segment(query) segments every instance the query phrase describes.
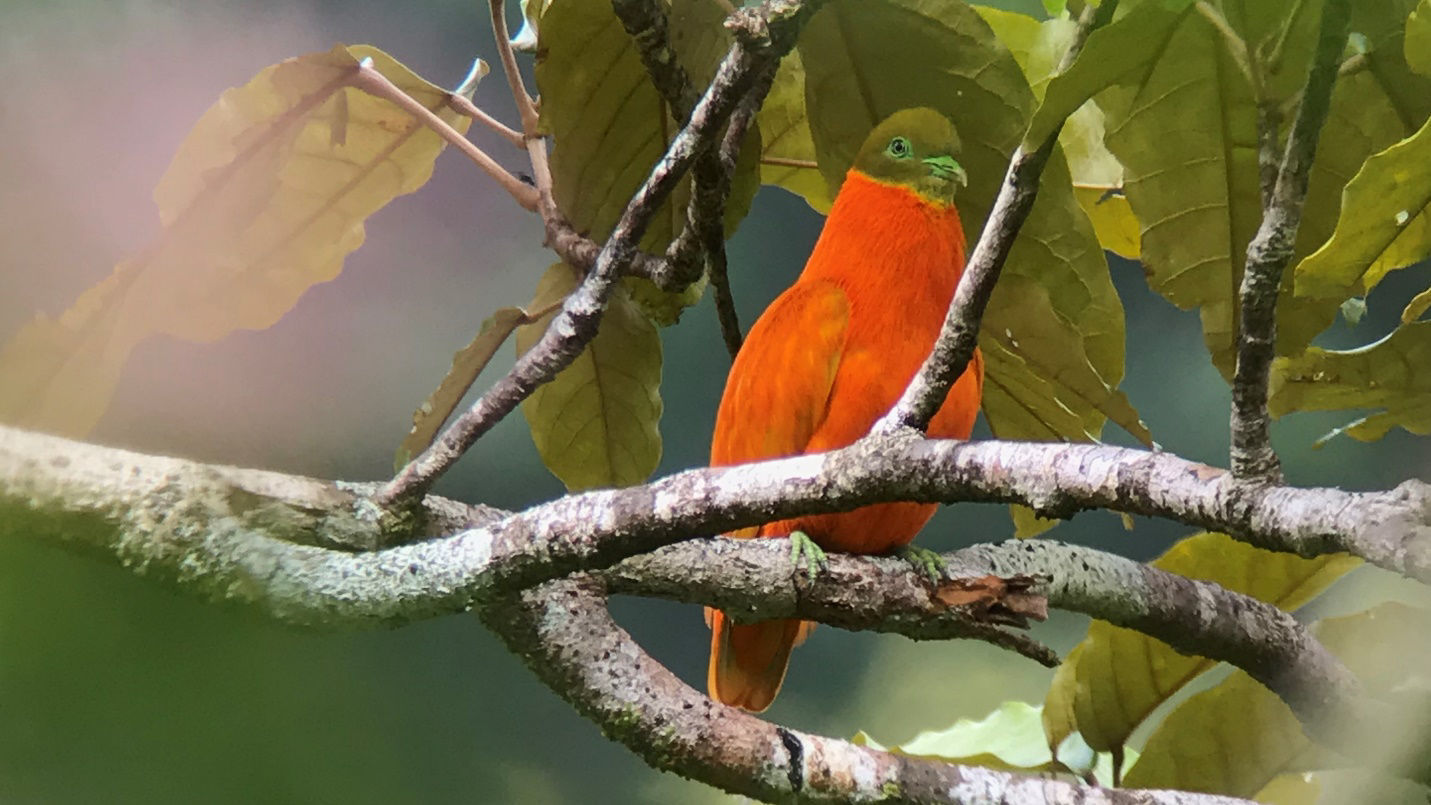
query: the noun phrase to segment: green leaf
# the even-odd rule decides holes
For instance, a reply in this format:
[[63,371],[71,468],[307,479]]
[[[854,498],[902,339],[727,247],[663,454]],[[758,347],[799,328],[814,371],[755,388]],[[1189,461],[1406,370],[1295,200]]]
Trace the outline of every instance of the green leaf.
[[471,342],[455,354],[449,371],[435,390],[413,414],[413,425],[395,454],[395,470],[403,467],[414,457],[430,446],[441,428],[481,372],[485,368],[507,337],[520,325],[528,322],[527,313],[519,308],[506,307],[498,310],[483,323]]
[[[821,213],[828,213],[833,203],[833,195],[815,162],[816,156],[805,108],[805,75],[798,51],[791,51],[781,62],[770,91],[758,115],[763,144],[760,178],[762,184],[778,186],[805,199],[810,206]],[[771,161],[808,164],[775,164]]]
[[237,329],[264,329],[278,321],[310,286],[336,278],[347,255],[364,242],[366,217],[425,184],[445,143],[415,118],[394,104],[345,85],[363,60],[461,132],[471,121],[450,108],[448,91],[428,83],[379,50],[366,46],[339,46],[330,51],[303,55],[263,69],[244,86],[227,90],[202,116],[181,144],[154,193],[163,230],[151,246],[117,266],[108,278],[83,293],[71,308],[55,319],[41,317],[24,328],[0,352],[0,421],[74,436],[87,432],[103,415],[131,349],[151,335],[163,334],[194,341],[213,341]]
[[[1145,444],[1151,444],[1152,436],[1123,392],[1108,386],[1090,362],[1077,329],[1057,312],[1044,287],[1028,276],[1012,273],[1000,279],[1000,292],[994,295],[986,310],[986,324],[980,341],[987,346],[988,372],[1001,392],[1010,394],[1009,414],[999,421],[1001,438],[1056,440],[1063,438],[1093,440],[1105,415]],[[1027,372],[1033,376],[1025,381],[1044,380],[1052,386],[1053,393],[1015,394],[1010,391],[1009,380]],[[1080,425],[1063,424],[1049,428],[1073,411],[1082,414]],[[1008,325],[1002,330],[994,329],[1000,321]],[[1017,419],[1016,415],[1028,415],[1028,421]]]
[[1295,268],[1296,295],[1331,300],[1339,304],[1350,296],[1365,296],[1389,271],[1416,263],[1431,254],[1431,120],[1412,136],[1369,158],[1344,189],[1341,215],[1330,240]]
[[1431,0],[1421,0],[1407,20],[1405,32],[1404,55],[1409,66],[1421,75],[1431,75]]
[[1146,1],[1110,24],[1090,34],[1083,49],[1068,70],[1050,81],[1030,124],[1026,142],[1033,144],[1041,143],[1053,129],[1099,92],[1133,72],[1144,69],[1160,56],[1160,45],[1166,42],[1170,33],[1183,19],[1192,0],[1170,4]]
[[[1127,787],[1172,788],[1248,798],[1268,786],[1282,773],[1341,767],[1346,761],[1310,742],[1290,709],[1278,697],[1239,669],[1214,687],[1190,697],[1170,713],[1149,738],[1140,757],[1123,780]],[[1369,695],[1394,703],[1405,698],[1406,705],[1396,710],[1404,719],[1401,723],[1375,724],[1375,732],[1385,736],[1386,745],[1372,750],[1394,762],[1396,753],[1418,750],[1416,738],[1425,724],[1426,669],[1431,666],[1431,645],[1425,626],[1430,612],[1398,603],[1385,603],[1372,609],[1344,617],[1323,619],[1312,628],[1317,637],[1361,679]]]
[[1285,703],[1244,672],[1239,671],[1207,691],[1199,692],[1175,709],[1149,738],[1140,757],[1123,778],[1124,786],[1140,788],[1173,788],[1251,798],[1281,774],[1319,769],[1333,760],[1306,740],[1300,724]]
[[[1019,701],[1004,702],[983,720],[961,719],[947,729],[922,732],[906,743],[891,747],[880,744],[863,731],[853,737],[854,744],[903,755],[1022,773],[1063,773],[1069,770],[1065,763],[1056,762],[1044,738],[1041,708]],[[1104,785],[1112,785],[1112,770],[1108,757],[1099,757],[1091,770]],[[1076,753],[1065,748],[1059,756],[1066,760]],[[1072,762],[1073,769],[1081,773],[1087,766]],[[1084,760],[1092,760],[1085,746]]]
[[[521,404],[542,461],[572,492],[595,487],[626,486],[643,482],[659,463],[662,447],[658,424],[663,409],[659,393],[661,374],[661,342],[657,329],[621,287],[615,289],[596,336],[575,361]],[[580,283],[581,274],[563,263],[555,263],[542,277],[529,310],[544,310],[567,295]],[[515,341],[519,356],[539,340],[557,311],[553,311],[538,322],[518,328]]]
[[[1161,641],[1096,619],[1090,626],[1089,634],[1067,657],[1056,674],[1045,704],[1045,725],[1050,743],[1055,745],[1072,732],[1079,732],[1095,750],[1106,751],[1123,745],[1129,736],[1157,707],[1213,664],[1208,659],[1178,653]],[[1182,540],[1151,564],[1161,569],[1195,579],[1208,580],[1291,611],[1301,606],[1359,563],[1355,558],[1330,556],[1307,560],[1293,555],[1262,550],[1217,533],[1205,533]]]
[[[536,77],[542,98],[541,125],[553,138],[551,162],[555,200],[576,228],[601,241],[608,236],[628,202],[676,134],[678,127],[649,79],[636,47],[608,3],[557,3],[541,16]],[[728,34],[721,25],[725,14],[716,2],[689,3],[671,22],[671,35],[678,59],[695,83],[709,78],[725,50]],[[728,237],[747,213],[759,182],[760,134],[753,126],[738,162],[724,218]],[[676,322],[682,310],[701,297],[704,281],[678,294],[662,292],[644,279],[629,278],[623,282],[645,311],[662,325]],[[641,241],[641,248],[660,253],[684,226],[691,184],[688,175],[659,209]]]
[[[1189,8],[1155,45],[1156,59],[1120,77],[1096,99],[1107,115],[1107,145],[1125,166],[1125,192],[1142,225],[1142,258],[1151,287],[1182,308],[1200,310],[1206,344],[1218,369],[1230,378],[1236,339],[1236,298],[1248,244],[1260,221],[1260,192],[1258,186],[1256,104],[1239,61],[1230,54],[1225,37],[1202,15]],[[1340,209],[1340,189],[1366,158],[1420,126],[1431,98],[1423,81],[1405,68],[1399,32],[1408,0],[1366,1],[1353,6],[1353,29],[1366,35],[1368,68],[1339,78],[1330,114],[1321,136],[1295,252],[1297,258],[1313,251],[1330,235]],[[1267,99],[1293,110],[1311,53],[1319,6],[1308,3],[1290,5],[1299,15],[1287,26],[1288,4],[1239,2],[1224,3],[1226,18],[1246,42],[1265,43],[1288,31],[1278,64],[1265,64]],[[1291,293],[1292,274],[1287,272],[1279,301],[1277,354],[1295,354],[1334,319],[1339,301],[1299,298]],[[1157,15],[1147,1],[1134,7],[1121,22],[1139,13]],[[1103,69],[1094,59],[1088,70]]]
[[1399,426],[1419,435],[1431,434],[1431,373],[1424,368],[1431,365],[1431,322],[1412,321],[1374,344],[1344,352],[1311,347],[1295,358],[1279,358],[1274,361],[1269,391],[1269,409],[1275,417],[1295,411],[1374,409],[1374,413],[1357,420],[1322,439],[1343,433],[1364,442],[1382,438],[1393,427]]
[[[964,148],[960,158],[971,179],[958,204],[968,233],[972,236],[988,213],[1011,154],[1021,139],[1034,99],[1019,66],[976,11],[964,3],[939,0],[832,0],[812,17],[798,45],[806,73],[806,107],[821,170],[829,184],[837,187],[863,138],[875,124],[896,110],[921,104],[941,110],[957,125]],[[1044,356],[1026,345],[1016,356],[994,338],[1021,331],[1042,314],[1020,310],[1009,295],[1024,286],[1014,276],[1039,285],[1087,360],[1072,370],[1082,378],[1090,367],[1102,388],[1115,388],[1123,373],[1123,309],[1110,280],[1105,256],[1072,193],[1067,166],[1057,154],[1047,166],[1039,197],[1013,248],[980,337],[987,361],[984,411],[996,433],[1004,437],[1054,430],[1056,438],[1083,439],[1099,431],[1106,412],[1091,408],[1086,394],[1064,385],[1055,372],[1035,377],[1035,369],[1062,371],[1069,349]]]

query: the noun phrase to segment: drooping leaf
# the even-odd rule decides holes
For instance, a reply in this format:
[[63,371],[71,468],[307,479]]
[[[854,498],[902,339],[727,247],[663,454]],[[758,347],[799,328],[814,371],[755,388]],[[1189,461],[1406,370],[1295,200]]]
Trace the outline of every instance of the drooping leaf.
[[[971,180],[957,202],[971,240],[981,226],[1003,177],[1008,158],[1021,139],[1034,99],[1021,69],[976,11],[964,3],[933,0],[832,0],[811,18],[798,45],[806,73],[806,108],[822,174],[837,187],[864,136],[879,121],[898,109],[919,105],[931,106],[951,117],[959,131],[963,149],[960,158]],[[1087,366],[1075,367],[1081,378],[1091,371],[1103,388],[1113,389],[1122,375],[1124,330],[1121,304],[1111,284],[1105,257],[1072,193],[1066,165],[1057,153],[1047,167],[1038,199],[1015,244],[994,299],[1020,288],[1019,276],[1042,287],[1053,310],[1069,325],[1068,334],[1081,348]],[[1032,340],[1016,356],[994,338],[1026,328],[1034,315],[1003,299],[986,313],[981,341],[988,360],[984,411],[997,435],[1014,438],[1049,437],[1082,440],[1099,431],[1105,412],[1090,406],[1086,395],[1064,385],[1056,375],[1039,376],[1036,370],[1062,369],[1070,351],[1065,344],[1057,355],[1033,353]]]
[[284,315],[310,286],[336,278],[347,254],[363,244],[365,219],[398,196],[415,191],[427,181],[444,141],[394,104],[345,85],[368,57],[376,70],[462,132],[471,121],[450,108],[448,92],[426,82],[381,51],[363,45],[296,57],[264,69],[242,87],[230,89],[203,115],[181,145],[154,193],[164,230],[145,251],[125,261],[57,318],[41,317],[24,328],[0,352],[0,421],[73,435],[87,433],[106,408],[130,351],[153,333],[191,340],[211,341],[238,329],[264,329]]
[[481,372],[488,364],[499,348],[519,325],[531,322],[527,312],[518,308],[506,307],[498,310],[482,324],[476,337],[454,355],[451,367],[437,388],[414,413],[412,428],[397,450],[395,458],[395,469],[399,469],[414,457],[430,446],[441,428]]
[[821,213],[828,213],[833,203],[833,195],[815,163],[816,156],[805,108],[805,75],[798,51],[792,50],[782,61],[758,117],[763,143],[760,179],[763,184],[778,186],[805,199],[810,206]]
[[[1096,619],[1090,626],[1088,635],[1063,662],[1047,695],[1045,725],[1050,743],[1055,745],[1072,732],[1080,732],[1092,748],[1104,752],[1123,745],[1131,733],[1162,703],[1213,664],[1210,660],[1178,653],[1161,641]],[[1357,560],[1342,556],[1327,556],[1309,560],[1292,555],[1261,550],[1217,533],[1205,533],[1182,540],[1152,564],[1158,568],[1192,578],[1209,581],[1289,610],[1299,607],[1358,564]]]
[[[1082,415],[1081,429],[1087,439],[1095,438],[1105,416],[1147,445],[1153,439],[1124,393],[1106,385],[1083,351],[1078,331],[1058,313],[1045,288],[1026,275],[1011,273],[1000,280],[999,290],[986,309],[986,324],[980,342],[988,345],[989,374],[999,377],[1016,376],[1011,359],[1015,360],[1036,377],[1048,381],[1055,389],[1056,404]],[[1063,413],[1044,405],[1045,395],[1019,396],[1020,411],[1032,414],[1042,423],[1054,421]],[[1079,433],[1067,427],[1041,434],[1032,423],[1014,429],[1014,433],[1000,432],[1001,437],[1033,439],[1055,439],[1076,437]],[[1001,322],[1005,324],[1003,331],[994,328]]]
[[[1096,98],[1107,115],[1107,145],[1125,166],[1125,191],[1142,227],[1142,257],[1151,287],[1180,307],[1200,310],[1207,347],[1219,369],[1230,378],[1236,337],[1237,295],[1248,243],[1260,222],[1256,102],[1239,60],[1230,53],[1225,36],[1199,12],[1189,7],[1154,47],[1155,60],[1119,78]],[[1399,33],[1408,0],[1354,3],[1352,28],[1365,34],[1371,68],[1339,78],[1330,114],[1322,132],[1296,247],[1298,258],[1316,249],[1330,234],[1339,210],[1341,187],[1367,157],[1415,129],[1426,116],[1425,89],[1403,63]],[[1262,64],[1266,97],[1285,108],[1295,108],[1312,48],[1320,7],[1316,4],[1274,4],[1230,0],[1221,7],[1227,21],[1248,43],[1284,42],[1277,63]],[[1285,273],[1278,311],[1278,354],[1296,354],[1335,317],[1339,301],[1298,298],[1291,293],[1292,272]],[[1272,47],[1258,47],[1253,57],[1264,60]],[[1153,3],[1135,5],[1124,21]]]
[[[1194,695],[1173,710],[1149,738],[1140,757],[1123,780],[1128,787],[1170,788],[1247,797],[1265,788],[1283,773],[1340,767],[1347,762],[1308,740],[1292,711],[1275,695],[1239,669],[1214,687]],[[1425,627],[1429,612],[1399,603],[1387,603],[1350,616],[1324,619],[1313,626],[1314,634],[1362,680],[1368,695],[1402,705],[1391,709],[1399,721],[1356,730],[1359,735],[1384,738],[1384,745],[1368,747],[1369,753],[1383,754],[1392,766],[1401,752],[1424,752],[1424,737],[1420,734],[1427,718],[1427,668],[1431,666],[1431,644]]]
[[1399,426],[1423,436],[1431,432],[1431,374],[1426,367],[1431,366],[1431,321],[1412,321],[1375,343],[1355,350],[1340,351],[1311,347],[1299,356],[1274,360],[1269,391],[1269,409],[1276,417],[1295,411],[1371,409],[1375,412],[1351,423],[1330,435],[1343,433],[1364,442],[1380,439],[1393,427]]
[[[648,77],[637,49],[608,2],[555,4],[541,17],[536,77],[542,100],[542,126],[553,138],[551,163],[555,200],[576,228],[601,241],[608,236],[628,202],[677,132],[677,125]],[[695,83],[710,78],[725,47],[724,12],[716,2],[690,2],[671,20],[671,34],[678,59]],[[747,213],[759,181],[759,132],[752,126],[735,173],[724,217],[728,236]],[[704,289],[703,281],[680,293],[664,293],[642,278],[628,278],[624,284],[647,313],[662,325],[675,322],[683,309],[699,299]],[[653,217],[640,246],[661,253],[684,225],[691,184],[687,175]]]
[[1431,254],[1431,120],[1412,136],[1369,158],[1345,188],[1341,214],[1331,238],[1317,251],[1302,261],[1295,270],[1296,293],[1300,296],[1333,300],[1338,304],[1350,296],[1365,296],[1389,271],[1411,265]]
[[1066,773],[1070,766],[1080,774],[1091,766],[1094,774],[1104,785],[1112,785],[1112,768],[1106,755],[1095,760],[1087,750],[1082,758],[1073,758],[1076,753],[1066,746],[1060,753],[1061,763],[1055,761],[1045,741],[1041,724],[1042,708],[1019,701],[1008,701],[982,720],[960,719],[948,729],[922,732],[906,743],[896,746],[883,746],[862,731],[853,737],[854,744],[904,755],[1023,773]]
[[1122,782],[1129,787],[1175,788],[1234,796],[1251,797],[1282,774],[1314,770],[1333,762],[1306,739],[1301,726],[1290,710],[1278,697],[1240,670],[1211,689],[1195,694],[1173,711],[1148,740],[1139,761],[1132,766]]
[[[662,410],[659,388],[661,376],[661,339],[655,326],[622,288],[615,289],[596,336],[576,360],[549,383],[538,388],[521,406],[542,461],[571,491],[610,486],[627,486],[645,481],[660,460],[662,444],[658,425]],[[543,275],[528,310],[545,310],[570,293],[580,282],[580,273],[563,263],[556,263]],[[555,310],[536,323],[518,328],[515,340],[519,356],[538,342],[555,314]]]

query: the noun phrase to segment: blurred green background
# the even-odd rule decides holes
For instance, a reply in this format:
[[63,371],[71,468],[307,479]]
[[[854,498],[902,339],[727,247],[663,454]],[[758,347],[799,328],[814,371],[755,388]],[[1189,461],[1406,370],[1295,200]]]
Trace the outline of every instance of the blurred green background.
[[[389,632],[328,634],[277,627],[249,614],[199,604],[104,563],[22,541],[0,545],[0,803],[174,802],[680,802],[709,800],[716,792],[646,767],[550,693],[470,617],[454,616]],[[108,3],[4,1],[0,9],[0,215],[0,339],[39,311],[55,314],[158,230],[149,193],[187,129],[223,89],[288,56],[346,43],[375,43],[438,84],[456,84],[475,54],[496,61],[481,2],[384,3],[118,0]],[[313,288],[277,326],[202,345],[155,338],[137,350],[94,441],[141,450],[326,477],[381,480],[415,408],[445,372],[452,354],[498,306],[524,303],[549,260],[538,223],[459,156],[448,152],[429,186],[371,219],[367,240],[337,281]],[[799,651],[771,718],[803,729],[847,736],[862,728],[888,743],[988,711],[1009,697],[1040,702],[1051,672],[979,643],[930,644],[824,628]],[[1111,268],[1128,310],[1128,393],[1163,446],[1195,459],[1224,463],[1229,394],[1205,359],[1196,319],[1148,293],[1137,265],[1118,260]],[[664,473],[702,464],[728,362],[708,299],[666,332]],[[1399,431],[1374,446],[1339,439],[1314,452],[1311,441],[1350,415],[1301,415],[1278,425],[1275,435],[1293,482],[1372,489],[1429,473],[1427,445]],[[745,325],[797,274],[822,222],[801,200],[764,189],[731,246],[732,279]],[[562,494],[561,486],[540,466],[520,416],[494,430],[438,488],[452,497],[517,508]],[[708,638],[697,607],[619,599],[615,614],[650,651],[697,687],[703,684]],[[1084,514],[1053,532],[1055,537],[1149,559],[1187,529],[1140,519],[1129,533],[1109,514]],[[1338,347],[1369,342],[1389,331],[1407,296],[1431,280],[1425,266],[1390,276],[1372,297],[1369,316],[1353,331],[1340,324],[1321,341]],[[946,507],[920,539],[940,550],[1011,535],[1002,506]],[[1418,591],[1365,570],[1335,591],[1323,608],[1346,609],[1369,597],[1416,595]],[[1082,619],[1058,614],[1035,634],[1064,651],[1082,635]],[[476,101],[505,120],[515,119],[503,81],[496,75],[479,88]],[[477,141],[514,170],[524,167],[518,155],[474,127]],[[508,352],[484,380],[511,365]],[[1033,0],[996,5],[1036,9]]]

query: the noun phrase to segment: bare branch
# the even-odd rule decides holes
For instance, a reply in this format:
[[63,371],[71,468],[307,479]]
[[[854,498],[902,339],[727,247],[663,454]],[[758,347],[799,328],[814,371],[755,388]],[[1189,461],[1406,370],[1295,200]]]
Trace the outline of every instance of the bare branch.
[[1292,257],[1318,141],[1328,111],[1341,55],[1346,46],[1350,10],[1349,0],[1326,0],[1323,7],[1317,48],[1270,197],[1265,197],[1262,221],[1247,250],[1247,258],[1239,292],[1241,316],[1233,390],[1231,467],[1237,477],[1258,482],[1278,482],[1281,477],[1280,463],[1271,445],[1267,396],[1270,364],[1275,354],[1277,298],[1283,272]]
[[[583,283],[571,294],[538,343],[519,359],[511,371],[486,392],[424,452],[414,459],[374,496],[374,503],[390,509],[412,504],[485,433],[542,384],[570,364],[595,335],[610,291],[635,258],[637,245],[653,215],[701,150],[710,146],[745,93],[766,67],[775,64],[792,47],[799,28],[819,4],[816,0],[768,0],[761,7],[743,10],[733,17],[737,39],[693,113],[689,124],[680,131],[643,185],[635,192]],[[529,149],[541,143],[529,140]]]
[[476,105],[468,98],[459,94],[454,94],[449,98],[449,103],[454,109],[480,123],[518,148],[525,148],[523,133],[514,130],[497,120]]
[[[738,353],[742,338],[729,284],[725,247],[724,213],[733,175],[745,136],[772,83],[776,64],[763,71],[734,112],[718,149],[708,150],[698,157],[692,169],[692,192],[683,229],[666,251],[665,275],[656,279],[661,286],[684,286],[700,279],[703,262],[708,268],[723,339],[732,358]],[[664,4],[650,0],[612,0],[616,13],[634,40],[653,83],[681,124],[686,121],[697,97],[669,42]]]
[[872,750],[845,742],[773,725],[742,711],[715,702],[689,687],[648,655],[610,619],[599,584],[587,579],[558,581],[521,594],[482,613],[483,621],[557,694],[654,767],[679,773],[732,792],[769,801],[846,802],[1005,803],[1009,805],[1106,805],[1228,805],[1245,801],[1185,792],[1108,789],[944,763]]
[[[982,316],[1012,245],[1036,198],[1042,171],[1057,141],[1061,124],[1041,143],[1022,143],[1014,153],[988,218],[966,266],[933,349],[894,407],[875,425],[875,432],[889,433],[904,427],[923,431],[944,400],[952,384],[962,374],[975,350]],[[1118,0],[1106,0],[1098,6],[1085,8],[1075,35],[1061,62],[1059,72],[1068,69],[1090,33],[1112,19]]]
[[277,617],[304,623],[399,622],[464,608],[493,591],[528,586],[578,570],[606,568],[622,559],[690,538],[806,513],[844,511],[869,503],[898,500],[1020,502],[1057,517],[1090,507],[1159,516],[1229,534],[1261,547],[1312,555],[1347,551],[1431,584],[1431,486],[1412,480],[1392,491],[1363,493],[1240,484],[1224,471],[1156,452],[1096,445],[871,438],[838,451],[730,467],[688,470],[645,485],[569,496],[513,514],[431,498],[416,516],[425,518],[420,534],[445,537],[365,554],[338,555],[309,546],[370,549],[387,541],[389,524],[362,497],[371,487],[140,455],[0,426],[0,529],[84,547],[144,574],[168,575],[206,597],[256,605]]

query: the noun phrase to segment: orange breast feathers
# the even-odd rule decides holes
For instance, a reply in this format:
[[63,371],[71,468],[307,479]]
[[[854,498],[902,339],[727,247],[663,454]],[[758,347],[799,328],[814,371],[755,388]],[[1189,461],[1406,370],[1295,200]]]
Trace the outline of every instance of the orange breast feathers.
[[[731,370],[717,416],[711,452],[712,467],[834,449],[853,443],[893,406],[934,345],[964,266],[965,241],[957,209],[928,201],[907,187],[884,183],[853,169],[847,176],[809,261],[796,283],[777,298],[753,326]],[[712,696],[751,710],[764,710],[779,689],[791,649],[808,629],[795,621],[775,621],[737,626],[719,612],[707,613],[714,632],[709,680]],[[735,537],[782,536],[801,530],[823,549],[866,554],[884,553],[909,543],[934,513],[934,504],[894,503],[870,505],[850,512],[793,518],[730,534]],[[983,369],[979,353],[952,388],[929,428],[931,437],[968,438],[980,404]]]

